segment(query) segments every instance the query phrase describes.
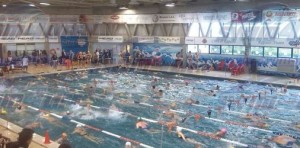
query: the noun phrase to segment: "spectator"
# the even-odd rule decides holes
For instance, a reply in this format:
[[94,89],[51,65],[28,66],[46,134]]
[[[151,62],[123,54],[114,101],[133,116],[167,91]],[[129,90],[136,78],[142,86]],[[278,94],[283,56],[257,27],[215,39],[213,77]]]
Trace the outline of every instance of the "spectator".
[[70,144],[69,139],[68,141],[67,134],[66,133],[62,133],[61,136],[57,141],[57,143],[62,144],[60,145],[65,144]]
[[27,71],[28,67],[28,57],[26,56],[25,55],[22,59],[22,66],[23,70]]
[[18,140],[14,142],[10,142],[6,144],[6,148],[28,148],[32,140],[34,131],[31,129],[26,128],[22,130],[19,134]]
[[57,148],[71,148],[71,145],[66,143],[64,143],[62,144]]
[[183,64],[183,49],[181,49],[181,51],[176,54],[176,65],[179,69]]
[[98,64],[99,62],[99,58],[100,54],[98,50],[99,49],[96,49],[95,54],[95,63]]
[[187,60],[188,68],[193,69],[193,56],[191,52],[190,50],[187,56]]
[[70,51],[69,54],[69,58],[72,62],[74,58],[74,53],[71,49]]

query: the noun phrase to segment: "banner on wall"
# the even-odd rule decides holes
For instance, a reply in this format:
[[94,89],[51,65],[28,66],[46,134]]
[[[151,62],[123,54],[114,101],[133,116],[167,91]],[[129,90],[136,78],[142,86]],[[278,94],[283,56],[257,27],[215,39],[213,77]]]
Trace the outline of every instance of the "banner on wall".
[[53,43],[58,43],[59,41],[59,37],[57,36],[48,36],[48,42]]
[[88,41],[88,37],[86,36],[61,36],[60,39],[61,39],[61,43],[62,49],[66,51],[67,52],[69,52],[71,49],[74,53],[78,53],[79,51],[83,52],[87,52],[89,43]]
[[46,41],[45,37],[43,36],[0,36],[0,43],[42,43]]
[[198,20],[201,21],[207,21],[220,20],[222,22],[230,22],[231,20],[231,13],[229,12],[223,12],[221,13],[198,13]]
[[195,37],[186,37],[185,40],[185,44],[191,45],[195,44]]
[[138,36],[137,39],[138,39],[138,43],[154,43],[155,39],[154,41],[154,37],[150,37],[146,36],[144,37]]
[[122,43],[124,40],[123,36],[98,36],[98,42],[109,43]]
[[283,21],[299,21],[300,19],[300,11],[298,10],[265,10],[265,12],[264,10],[262,14],[263,16],[263,21],[270,21],[274,22]]
[[159,23],[157,24],[166,23],[164,24],[173,23],[193,23],[202,21],[219,20],[223,22],[226,21],[231,21],[231,12],[223,12],[221,13],[192,13],[170,14],[158,14],[136,15],[22,15],[6,14],[0,15],[0,23],[8,23],[13,22],[17,23],[30,22],[34,23],[35,22],[41,22],[62,23],[115,23],[138,24],[154,24]]
[[254,38],[256,39],[251,39],[251,46],[262,46],[279,47],[288,47],[292,48],[295,47],[299,47],[300,45],[300,41],[297,39],[270,39],[258,38]]
[[186,39],[185,37],[185,44],[192,44],[209,45],[244,45],[244,39],[242,38],[209,38],[193,37],[195,38],[191,37],[187,37]]
[[231,15],[231,20],[234,22],[261,22],[262,20],[262,12],[260,11],[242,11],[240,12],[232,12]]
[[134,43],[133,46],[134,51],[140,50],[144,56],[145,58],[150,59],[148,64],[151,64],[151,59],[156,59],[161,63],[159,64],[168,66],[167,65],[169,66],[174,64],[176,59],[176,54],[181,51],[182,47],[181,45],[167,44],[156,44],[138,43]]
[[180,44],[180,37],[157,37],[158,41],[158,43],[167,44]]

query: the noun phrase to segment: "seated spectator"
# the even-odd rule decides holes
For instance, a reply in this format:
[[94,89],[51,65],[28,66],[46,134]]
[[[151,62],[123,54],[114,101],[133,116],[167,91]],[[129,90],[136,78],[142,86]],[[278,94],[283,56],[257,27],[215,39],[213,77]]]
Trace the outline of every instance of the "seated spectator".
[[32,129],[24,128],[19,134],[18,140],[14,142],[10,142],[6,144],[6,148],[20,148],[20,147],[24,148],[28,148],[32,140],[34,131]]
[[10,139],[6,137],[2,136],[2,134],[0,134],[0,148],[4,148],[4,145],[6,145],[6,143],[10,142]]

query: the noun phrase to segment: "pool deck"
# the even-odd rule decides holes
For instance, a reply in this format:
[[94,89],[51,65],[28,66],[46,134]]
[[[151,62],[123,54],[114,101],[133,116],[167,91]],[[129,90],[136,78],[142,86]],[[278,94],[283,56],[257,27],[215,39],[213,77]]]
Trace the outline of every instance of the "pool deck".
[[[0,118],[0,133],[4,136],[9,138],[13,141],[16,141],[18,137],[18,133],[21,132],[22,128],[6,120]],[[55,142],[51,141],[51,143],[49,144],[44,144],[44,137],[40,136],[41,135],[34,134],[33,139],[33,140],[30,145],[29,148],[58,148],[59,146],[59,144]]]
[[[143,66],[127,65],[126,67],[132,68],[136,68],[142,70],[146,70],[160,72],[165,72],[182,74],[192,76],[198,76],[205,77],[217,79],[228,79],[240,81],[248,81],[267,84],[280,85],[284,85],[288,84],[288,86],[300,88],[300,79],[297,83],[297,81],[298,80],[287,77],[279,76],[272,76],[256,74],[245,74],[234,76],[229,72],[221,71],[209,71],[193,70],[185,69],[181,68],[179,69],[175,67],[167,66]],[[13,73],[8,74],[4,75],[9,78],[14,78],[18,77],[31,76],[51,74],[58,73],[89,69],[106,68],[118,66],[119,65],[114,64],[100,65],[102,64],[98,65],[87,65],[85,68],[77,66],[74,66],[72,70],[68,69],[67,70],[65,66],[58,66],[57,70],[56,70],[48,65],[43,65],[35,66],[33,65],[29,66],[28,70],[27,72],[21,71],[17,71]]]

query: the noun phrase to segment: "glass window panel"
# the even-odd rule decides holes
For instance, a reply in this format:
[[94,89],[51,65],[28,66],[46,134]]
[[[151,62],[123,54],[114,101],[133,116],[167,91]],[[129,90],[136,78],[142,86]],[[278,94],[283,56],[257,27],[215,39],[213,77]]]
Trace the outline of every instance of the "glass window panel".
[[220,46],[212,45],[210,47],[210,53],[219,54],[220,54]]
[[236,55],[245,55],[245,46],[234,46],[233,54]]
[[199,45],[200,54],[201,53],[209,53],[209,45]]
[[263,56],[263,47],[251,47],[250,55],[253,56]]
[[300,58],[300,49],[294,48],[293,51],[293,58]]
[[197,47],[199,46],[196,45],[188,45],[188,52],[191,51],[192,53],[196,53],[198,51]]
[[264,47],[264,56],[267,57],[277,57],[277,48],[275,47]]
[[291,56],[292,50],[291,48],[279,48],[279,51],[278,56],[281,57],[289,57],[289,59],[292,55]]
[[193,37],[198,37],[199,35],[199,24],[197,23],[193,23],[191,26],[188,36]]
[[233,50],[233,46],[221,46],[221,54],[232,54]]

